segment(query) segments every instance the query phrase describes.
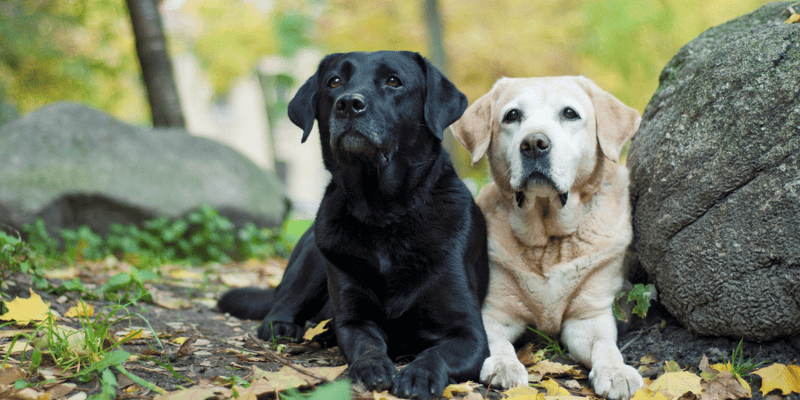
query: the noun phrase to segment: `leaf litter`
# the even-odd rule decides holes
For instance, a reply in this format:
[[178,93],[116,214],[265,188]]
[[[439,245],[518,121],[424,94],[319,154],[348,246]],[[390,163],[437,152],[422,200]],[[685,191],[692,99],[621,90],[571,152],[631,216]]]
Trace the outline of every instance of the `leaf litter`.
[[[337,348],[322,348],[313,338],[328,329],[324,322],[315,327],[309,326],[303,344],[257,341],[252,335],[259,321],[240,321],[213,310],[215,300],[226,286],[254,285],[273,288],[280,280],[286,260],[271,260],[267,263],[252,261],[242,263],[194,267],[183,265],[161,265],[164,280],[145,283],[153,302],[141,302],[131,306],[131,311],[142,316],[146,322],[126,320],[112,327],[113,336],[106,339],[122,343],[127,356],[118,369],[110,369],[116,380],[116,398],[160,399],[231,398],[247,399],[278,398],[279,393],[292,399],[300,392],[334,394],[336,381],[346,376],[346,363]],[[7,311],[0,318],[10,322],[0,326],[0,349],[5,360],[0,372],[0,398],[85,398],[98,388],[97,382],[80,382],[71,377],[75,371],[56,369],[46,357],[36,368],[30,368],[36,343],[26,338],[36,335],[36,323],[47,318],[48,311],[56,315],[58,329],[75,331],[81,328],[76,320],[94,315],[110,303],[68,292],[58,297],[29,290],[24,277],[14,277],[2,290]],[[785,396],[800,392],[800,368],[795,363],[770,365],[753,372],[749,377],[761,382],[760,390],[753,394],[746,380],[733,373],[733,366],[724,363],[710,364],[706,358],[698,365],[681,365],[648,353],[632,364],[644,374],[655,372],[633,399],[744,399],[756,394]],[[523,347],[518,356],[528,369],[530,386],[503,391],[473,382],[464,382],[448,386],[442,398],[471,400],[486,399],[594,399],[586,368],[570,360],[552,356],[540,340],[539,345]],[[129,264],[105,260],[101,262],[87,262],[48,274],[51,279],[79,279],[88,287],[103,287],[116,273],[133,270]],[[350,397],[356,399],[397,399],[387,392],[371,392],[348,384]],[[151,384],[151,388],[132,379],[128,375]],[[29,297],[16,296],[28,291]]]

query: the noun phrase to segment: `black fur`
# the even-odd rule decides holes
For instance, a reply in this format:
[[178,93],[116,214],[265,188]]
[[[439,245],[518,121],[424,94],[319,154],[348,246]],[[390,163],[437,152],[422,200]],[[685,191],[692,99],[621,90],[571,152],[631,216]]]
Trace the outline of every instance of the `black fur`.
[[[317,119],[325,166],[333,174],[312,227],[304,234],[292,255],[282,281],[274,292],[234,289],[219,300],[219,309],[240,317],[264,317],[258,332],[260,339],[285,336],[300,340],[305,320],[333,316],[338,345],[350,364],[349,375],[372,389],[391,389],[395,395],[425,399],[440,395],[449,381],[476,380],[488,350],[480,309],[487,290],[488,268],[485,221],[468,190],[457,176],[441,143],[443,130],[462,115],[467,105],[466,97],[421,55],[409,52],[329,54],[320,64],[317,72],[300,89],[289,105],[289,118],[304,130],[305,141]],[[413,362],[398,373],[391,358],[417,354]]]

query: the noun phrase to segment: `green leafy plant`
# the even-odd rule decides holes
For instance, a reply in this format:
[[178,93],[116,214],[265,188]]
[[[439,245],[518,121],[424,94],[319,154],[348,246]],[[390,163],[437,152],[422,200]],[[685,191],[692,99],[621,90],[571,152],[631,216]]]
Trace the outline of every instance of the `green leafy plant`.
[[0,231],[0,283],[2,283],[7,274],[20,273],[30,275],[34,286],[37,288],[44,289],[50,287],[44,276],[44,270],[41,264],[40,256],[34,250],[19,238]]
[[84,225],[79,227],[77,231],[67,230],[62,230],[62,236],[65,242],[65,246],[68,258],[72,260],[94,260],[104,258],[107,254],[106,245],[104,239],[92,231],[89,227]]
[[318,387],[314,390],[307,394],[300,393],[297,389],[290,389],[280,395],[281,400],[347,400],[352,399],[352,397],[349,380],[338,380]]
[[44,256],[50,257],[58,252],[58,241],[55,239],[50,237],[41,218],[37,218],[35,222],[32,224],[24,226],[23,229],[27,237],[27,242],[35,251]]
[[105,284],[100,287],[99,291],[104,294],[107,299],[114,301],[137,303],[139,301],[152,302],[152,296],[144,286],[144,282],[155,280],[159,277],[151,271],[146,270],[142,270],[132,267],[130,272],[121,272],[111,277]]
[[[202,206],[181,219],[158,218],[146,221],[142,226],[111,224],[109,233],[104,239],[85,225],[75,231],[63,230],[64,252],[68,260],[92,260],[101,259],[111,255],[128,261],[140,268],[150,267],[168,262],[186,262],[197,264],[213,262],[224,263],[252,258],[266,259],[277,256],[286,257],[290,253],[291,245],[279,231],[257,227],[250,222],[237,231],[233,224],[211,207]],[[49,237],[42,221],[38,221],[25,229],[32,247],[56,258],[58,241]]]
[[634,284],[630,291],[618,293],[613,304],[613,315],[619,320],[624,321],[628,321],[628,316],[619,305],[620,300],[627,298],[626,303],[633,301],[636,302],[631,312],[636,315],[642,318],[646,317],[651,302],[657,300],[657,290],[653,284]]

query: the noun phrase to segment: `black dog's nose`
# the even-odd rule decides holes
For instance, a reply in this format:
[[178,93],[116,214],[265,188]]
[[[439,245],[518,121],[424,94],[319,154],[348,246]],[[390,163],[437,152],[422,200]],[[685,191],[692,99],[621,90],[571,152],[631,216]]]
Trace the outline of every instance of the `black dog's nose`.
[[520,144],[520,152],[527,157],[536,157],[545,155],[550,151],[551,144],[548,136],[542,133],[533,133],[525,137]]
[[366,108],[366,105],[364,96],[360,94],[344,94],[337,99],[335,106],[336,111],[339,116],[348,117],[354,117],[364,112]]

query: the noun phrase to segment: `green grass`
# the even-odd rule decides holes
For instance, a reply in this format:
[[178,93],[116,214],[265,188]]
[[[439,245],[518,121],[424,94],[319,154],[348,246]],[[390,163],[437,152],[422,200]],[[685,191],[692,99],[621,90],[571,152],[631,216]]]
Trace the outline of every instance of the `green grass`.
[[557,356],[561,357],[562,359],[569,360],[571,359],[567,353],[566,349],[562,347],[559,341],[551,338],[543,332],[538,330],[531,327],[526,327],[531,331],[535,333],[541,337],[545,341],[544,350],[545,357],[551,359]]
[[[126,307],[122,305],[106,306],[93,316],[87,315],[77,316],[81,324],[81,329],[74,330],[58,325],[55,317],[51,314],[43,321],[37,324],[34,332],[17,334],[11,342],[12,349],[17,341],[24,339],[33,350],[27,364],[27,369],[30,374],[35,373],[46,356],[53,365],[70,374],[67,378],[72,378],[85,382],[97,379],[100,385],[100,393],[93,398],[116,398],[117,382],[113,369],[126,376],[141,386],[161,392],[156,386],[128,372],[122,365],[130,358],[131,354],[121,349],[121,345],[128,341],[130,336],[118,341],[113,336],[110,329],[119,322],[130,319],[132,314],[125,312],[118,316]],[[14,385],[18,389],[35,384],[20,379]],[[10,351],[3,360],[3,367],[8,361]],[[25,348],[20,362],[25,363]],[[38,385],[49,383],[45,381],[34,383]]]
[[756,362],[751,358],[745,360],[743,356],[743,339],[740,339],[740,341],[736,347],[732,350],[732,354],[730,359],[725,358],[723,363],[726,364],[730,363],[732,367],[732,373],[737,376],[744,379],[744,376],[766,363],[766,361]]

